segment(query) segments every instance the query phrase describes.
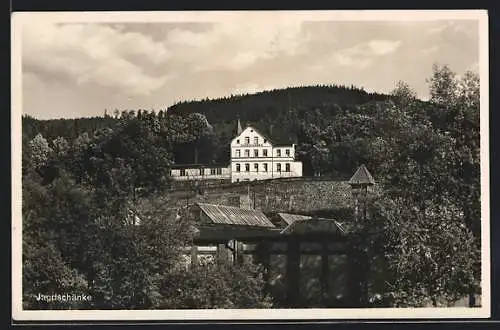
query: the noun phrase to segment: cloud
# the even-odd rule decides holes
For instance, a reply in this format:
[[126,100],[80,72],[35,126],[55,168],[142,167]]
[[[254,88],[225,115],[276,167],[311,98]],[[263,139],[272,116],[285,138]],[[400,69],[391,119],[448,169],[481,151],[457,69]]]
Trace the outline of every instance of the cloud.
[[176,54],[176,61],[193,64],[193,71],[228,69],[234,71],[240,71],[249,67],[261,60],[270,60],[281,57],[297,55],[306,50],[303,46],[307,43],[308,37],[302,30],[302,22],[296,21],[276,20],[272,21],[267,18],[257,18],[243,16],[239,20],[226,20],[216,23],[209,29],[198,32],[175,29],[168,33],[164,44]]
[[64,76],[69,80],[78,85],[94,85],[112,89],[122,93],[136,95],[146,95],[158,89],[171,77],[163,71],[160,75],[146,72],[146,67],[159,67],[167,61],[170,54],[163,44],[155,42],[147,36],[137,33],[123,33],[118,29],[98,24],[38,24],[25,24],[23,31],[23,70],[42,74]]
[[436,45],[430,47],[422,49],[419,52],[423,55],[428,55],[436,52],[440,48]]
[[392,53],[396,51],[399,47],[401,43],[401,41],[381,40],[372,40],[368,42],[368,46],[373,53],[373,54],[378,55],[384,55]]
[[358,44],[354,46],[336,51],[333,57],[336,63],[341,66],[348,66],[357,67],[363,69],[371,66],[374,58],[393,53],[400,47],[401,41],[383,40],[374,39],[369,41]]

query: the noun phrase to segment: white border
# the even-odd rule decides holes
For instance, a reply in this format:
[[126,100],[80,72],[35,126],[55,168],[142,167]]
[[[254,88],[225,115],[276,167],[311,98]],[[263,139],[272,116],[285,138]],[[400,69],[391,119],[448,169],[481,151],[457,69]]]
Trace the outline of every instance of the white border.
[[[487,10],[397,10],[367,11],[284,11],[210,12],[64,12],[13,13],[11,22],[12,32],[12,108],[11,112],[12,146],[12,295],[12,316],[14,320],[57,321],[89,320],[94,321],[141,320],[185,321],[200,320],[309,320],[344,319],[375,319],[484,318],[490,317],[490,233],[489,210],[489,128],[488,21]],[[254,309],[202,310],[162,310],[140,311],[131,310],[53,311],[22,311],[22,268],[21,157],[22,71],[21,66],[22,49],[21,40],[23,23],[36,21],[69,23],[82,22],[141,22],[211,22],[240,19],[241,15],[252,17],[270,16],[274,19],[282,18],[312,21],[422,21],[456,19],[478,20],[480,27],[480,71],[481,113],[480,118],[481,140],[481,165],[482,261],[482,308],[424,308],[342,309],[272,309],[258,310]]]

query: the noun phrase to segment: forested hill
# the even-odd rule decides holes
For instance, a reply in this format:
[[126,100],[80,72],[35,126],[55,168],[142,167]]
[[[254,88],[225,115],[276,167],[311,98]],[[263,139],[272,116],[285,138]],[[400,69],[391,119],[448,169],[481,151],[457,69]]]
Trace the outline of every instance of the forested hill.
[[238,117],[245,121],[255,122],[264,119],[272,120],[282,115],[290,109],[296,109],[300,112],[306,112],[321,107],[336,105],[344,107],[349,107],[373,101],[380,101],[387,100],[389,96],[377,93],[369,93],[360,88],[334,85],[318,85],[316,86],[293,87],[260,92],[255,94],[236,95],[211,100],[207,99],[199,101],[187,101],[176,104],[168,108],[168,113],[179,115],[198,112],[205,115],[210,123],[217,123],[221,121],[234,120]]

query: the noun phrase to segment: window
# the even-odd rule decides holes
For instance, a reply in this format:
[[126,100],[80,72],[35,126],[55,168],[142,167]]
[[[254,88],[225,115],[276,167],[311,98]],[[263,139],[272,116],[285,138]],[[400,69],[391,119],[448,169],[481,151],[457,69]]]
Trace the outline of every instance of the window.
[[254,137],[254,144],[257,145],[258,143],[258,137]]
[[254,157],[258,157],[258,149],[254,149]]
[[263,143],[267,143],[267,139],[265,139],[264,138]]
[[236,179],[236,182],[239,182],[240,180],[241,179]]
[[266,157],[268,156],[268,150],[267,149],[263,149],[263,156]]
[[213,175],[217,174],[216,173],[216,169],[215,168],[211,168],[210,170],[210,174]]
[[247,163],[245,165],[245,171],[248,172],[250,171],[250,165],[251,164]]
[[290,149],[286,149],[285,152],[287,157],[290,156]]
[[186,176],[186,170],[185,169],[181,169],[180,172],[180,176]]
[[287,163],[285,165],[285,172],[290,172],[290,165],[291,164]]
[[201,177],[204,173],[204,170],[205,169],[201,168],[199,170],[199,174]]
[[277,153],[277,157],[281,157],[281,149],[277,149],[276,151]]
[[236,164],[236,172],[240,172],[240,164]]
[[240,144],[240,140],[239,139],[235,142],[238,144]]
[[248,157],[246,158],[250,157],[250,150],[249,149],[245,149],[245,157]]
[[264,172],[267,172],[268,170],[268,164],[266,163],[263,164]]
[[240,158],[241,156],[240,150],[238,148],[235,152],[235,156],[236,158]]
[[281,165],[279,162],[277,165],[277,172],[281,172]]
[[254,163],[254,169],[256,173],[257,171],[258,173],[259,169],[258,163]]
[[248,144],[246,145],[250,144],[250,138],[249,137],[245,137],[245,144]]
[[217,168],[216,170],[216,174],[219,175],[223,174],[222,173],[222,169],[221,168]]

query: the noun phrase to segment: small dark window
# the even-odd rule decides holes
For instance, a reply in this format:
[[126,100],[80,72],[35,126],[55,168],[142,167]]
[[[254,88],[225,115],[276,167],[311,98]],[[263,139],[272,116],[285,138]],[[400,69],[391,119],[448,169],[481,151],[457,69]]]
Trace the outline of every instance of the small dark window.
[[281,157],[281,149],[277,149],[276,151],[277,153],[277,157]]
[[287,163],[285,165],[285,172],[290,172],[290,165],[291,164]]
[[257,162],[256,164],[255,162],[254,167],[255,172],[258,172],[259,171],[259,167]]
[[258,157],[258,149],[254,149],[254,157]]
[[258,143],[258,137],[254,137],[254,144],[257,145]]
[[267,172],[268,170],[268,164],[266,163],[263,164],[264,172]]
[[248,157],[246,158],[250,157],[250,150],[249,149],[245,149],[245,157]]
[[248,172],[250,171],[250,164],[246,163],[245,166],[245,171]]
[[268,150],[267,149],[263,149],[263,156],[266,157],[268,156]]
[[217,168],[216,171],[217,171],[217,175],[221,175],[222,173],[222,169],[221,168]]
[[281,165],[279,162],[277,165],[277,172],[281,172]]
[[240,172],[240,164],[236,164],[236,172]]
[[285,150],[286,156],[290,156],[290,149],[287,149]]
[[239,139],[235,142],[238,144],[240,144],[240,140]]
[[186,170],[185,169],[181,169],[180,172],[180,176],[186,176]]
[[250,138],[249,137],[245,137],[245,144],[248,144],[246,145],[250,144]]
[[216,169],[215,168],[211,168],[210,170],[210,174],[213,175],[217,174],[216,173]]
[[235,156],[236,158],[240,158],[241,156],[240,150],[238,148],[235,152]]

